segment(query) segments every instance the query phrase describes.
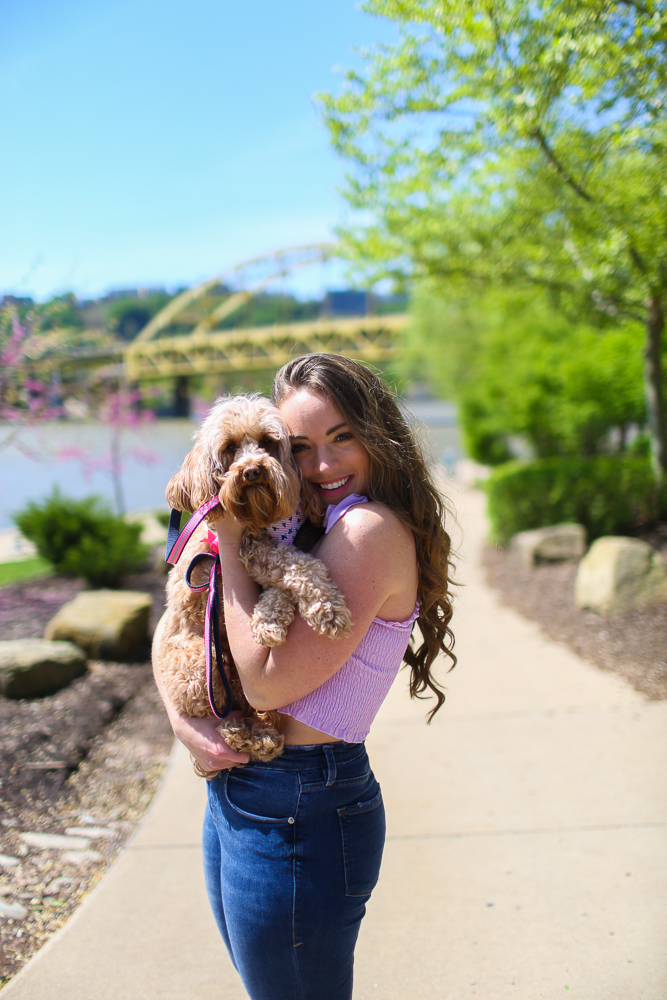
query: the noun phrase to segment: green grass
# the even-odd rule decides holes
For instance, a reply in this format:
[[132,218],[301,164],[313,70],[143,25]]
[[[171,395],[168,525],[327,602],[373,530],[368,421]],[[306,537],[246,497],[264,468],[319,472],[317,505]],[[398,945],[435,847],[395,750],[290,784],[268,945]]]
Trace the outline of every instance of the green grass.
[[0,563],[0,586],[6,585],[35,577],[44,577],[53,575],[54,570],[51,564],[47,561],[38,557],[17,561]]

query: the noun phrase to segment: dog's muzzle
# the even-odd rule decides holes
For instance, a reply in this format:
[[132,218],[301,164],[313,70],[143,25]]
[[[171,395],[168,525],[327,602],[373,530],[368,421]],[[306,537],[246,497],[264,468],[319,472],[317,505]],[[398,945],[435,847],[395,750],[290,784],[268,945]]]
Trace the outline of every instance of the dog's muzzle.
[[243,477],[246,482],[250,483],[254,483],[260,478],[261,474],[261,468],[256,465],[252,465],[245,468],[243,472]]

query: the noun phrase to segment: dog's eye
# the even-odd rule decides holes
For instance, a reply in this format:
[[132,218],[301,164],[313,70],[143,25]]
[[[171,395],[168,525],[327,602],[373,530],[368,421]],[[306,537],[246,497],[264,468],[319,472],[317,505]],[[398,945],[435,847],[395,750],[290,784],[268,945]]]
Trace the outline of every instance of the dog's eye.
[[270,437],[266,436],[260,440],[260,447],[266,450],[270,449],[275,443],[275,440]]
[[225,453],[232,454],[237,450],[237,447],[235,443],[231,442],[229,442],[224,449]]

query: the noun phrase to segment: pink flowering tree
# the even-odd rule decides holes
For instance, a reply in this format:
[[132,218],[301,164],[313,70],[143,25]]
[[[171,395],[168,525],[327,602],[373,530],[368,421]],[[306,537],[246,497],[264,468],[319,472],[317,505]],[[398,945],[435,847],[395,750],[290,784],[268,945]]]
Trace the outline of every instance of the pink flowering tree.
[[86,409],[89,419],[99,421],[109,432],[109,447],[100,453],[74,442],[61,446],[52,455],[43,441],[37,449],[31,444],[29,432],[48,421],[64,419],[68,415],[60,400],[60,362],[67,349],[79,345],[80,332],[74,328],[60,328],[51,315],[40,312],[38,307],[21,320],[16,307],[1,306],[0,311],[0,450],[12,446],[19,448],[23,454],[36,460],[78,460],[82,465],[85,478],[90,479],[96,474],[102,474],[111,480],[117,515],[126,513],[122,477],[126,461],[131,458],[146,464],[153,464],[158,457],[140,442],[130,440],[155,418],[151,410],[142,409],[142,394],[139,389],[125,387],[119,377],[107,378],[92,377],[84,382]]
[[85,478],[91,478],[98,472],[111,480],[117,515],[126,513],[123,485],[123,473],[125,464],[129,458],[151,465],[158,459],[155,453],[140,443],[136,444],[128,443],[128,432],[139,432],[154,420],[153,411],[141,409],[142,395],[140,390],[121,387],[108,392],[97,408],[96,416],[109,430],[109,448],[100,454],[77,444],[68,444],[59,449],[57,456],[60,460],[79,460],[83,467]]
[[35,376],[35,360],[40,353],[39,335],[35,336],[29,325],[21,322],[15,309],[4,307],[0,311],[0,450],[12,445],[21,447],[22,432],[44,421],[57,418],[62,412],[60,406],[52,400],[48,384],[41,378]]

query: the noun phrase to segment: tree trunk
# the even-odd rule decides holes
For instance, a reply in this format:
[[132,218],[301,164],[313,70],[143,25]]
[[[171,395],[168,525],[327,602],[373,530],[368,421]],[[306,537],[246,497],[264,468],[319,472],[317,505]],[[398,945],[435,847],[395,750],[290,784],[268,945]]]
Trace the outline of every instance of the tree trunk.
[[656,480],[661,481],[667,477],[667,441],[662,383],[662,336],[664,328],[664,316],[661,299],[654,294],[648,301],[648,315],[646,323],[646,337],[644,353],[644,384],[647,418],[651,447],[651,458]]
[[121,425],[118,424],[112,427],[111,450],[111,475],[114,493],[117,516],[122,517],[125,513],[125,506],[122,483],[121,429]]

